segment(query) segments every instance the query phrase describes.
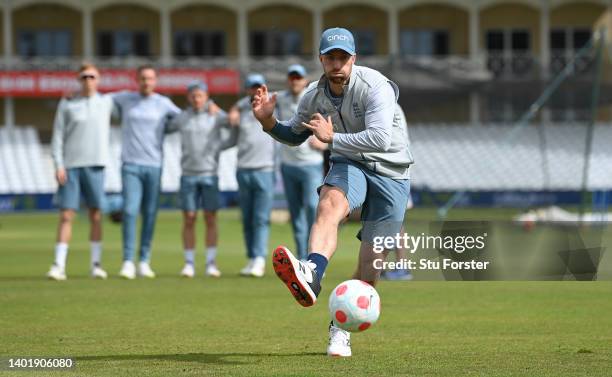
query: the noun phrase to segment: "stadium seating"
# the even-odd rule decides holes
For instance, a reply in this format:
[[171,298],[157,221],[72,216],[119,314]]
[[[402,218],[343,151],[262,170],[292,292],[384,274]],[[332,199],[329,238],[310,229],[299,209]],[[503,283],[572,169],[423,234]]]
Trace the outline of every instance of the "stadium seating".
[[48,165],[45,160],[49,153],[44,151],[40,142],[36,130],[31,127],[24,127],[12,128],[0,127],[0,194],[9,193],[41,193],[54,191],[55,187],[52,164]]
[[[586,130],[585,125],[550,125],[540,128],[531,126],[518,128],[511,125],[497,125],[493,124],[474,126],[449,124],[436,126],[428,125],[414,125],[409,128],[416,163],[411,171],[413,187],[442,191],[466,190],[470,191],[489,190],[581,190]],[[592,153],[590,161],[588,190],[612,189],[612,155],[609,151],[609,142],[612,138],[612,125],[597,125],[594,130]]]
[[[531,126],[519,128],[509,125],[488,124],[479,126],[459,124],[416,124],[409,127],[413,153],[417,163],[411,168],[412,188],[437,191],[570,190],[581,190],[586,132],[584,125],[550,125],[540,128]],[[41,193],[50,193],[56,190],[50,147],[41,145],[35,129],[31,127],[20,127],[12,128],[0,127],[0,194]],[[589,172],[588,190],[612,189],[612,155],[609,151],[609,142],[612,138],[612,125],[599,124],[594,128],[593,143]],[[166,192],[178,191],[180,177],[180,135],[169,135],[165,138],[162,189]],[[106,174],[106,192],[119,192],[121,188],[120,163],[121,130],[113,126],[110,137],[110,159]],[[237,191],[235,176],[236,150],[233,148],[222,153],[219,172],[221,191]]]

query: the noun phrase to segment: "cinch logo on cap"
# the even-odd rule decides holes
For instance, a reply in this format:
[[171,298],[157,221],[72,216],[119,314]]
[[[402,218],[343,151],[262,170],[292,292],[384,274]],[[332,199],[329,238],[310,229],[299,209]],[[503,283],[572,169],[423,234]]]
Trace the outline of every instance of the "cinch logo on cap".
[[337,35],[332,35],[328,36],[327,40],[329,41],[340,40],[345,41],[350,39],[345,35],[341,35],[335,34]]
[[339,49],[345,51],[351,55],[355,55],[355,47],[354,38],[352,34],[349,30],[335,27],[335,28],[326,29],[322,34],[320,41],[319,48],[320,54],[325,54],[335,49]]

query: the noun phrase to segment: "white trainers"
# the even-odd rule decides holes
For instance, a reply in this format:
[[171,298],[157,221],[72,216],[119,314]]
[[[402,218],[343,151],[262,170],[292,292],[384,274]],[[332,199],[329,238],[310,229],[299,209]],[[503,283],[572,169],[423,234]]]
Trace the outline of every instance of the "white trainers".
[[351,350],[350,337],[350,332],[343,330],[340,328],[333,325],[333,323],[330,323],[329,330],[329,344],[327,350],[327,356],[344,357],[350,357],[352,354]]
[[211,263],[207,265],[206,270],[206,275],[212,277],[218,278],[221,276],[221,272],[217,267],[215,263]]
[[146,262],[140,261],[138,267],[138,274],[140,277],[153,278],[156,276],[154,272],[151,268],[148,262]]
[[54,264],[53,264],[48,272],[46,276],[50,279],[53,280],[59,281],[63,281],[67,279],[64,269],[63,269],[58,266]]
[[122,267],[119,273],[119,276],[126,279],[131,280],[135,279],[136,275],[136,269],[133,261],[124,261],[122,265]]
[[242,269],[240,271],[240,275],[245,276],[250,276],[253,266],[254,262],[254,258],[250,258],[246,266]]
[[250,273],[250,276],[257,277],[263,277],[265,273],[265,259],[262,257],[256,257],[254,260]]
[[315,304],[318,296],[321,290],[320,279],[315,269],[315,264],[311,262],[304,263],[295,258],[291,252],[284,246],[279,246],[273,253],[272,261],[274,271],[279,278],[286,286],[299,304],[305,307],[309,307]]
[[189,278],[193,278],[195,274],[195,269],[193,264],[191,263],[186,263],[181,271],[180,275],[183,277]]
[[91,270],[91,277],[95,279],[100,279],[104,280],[107,279],[108,275],[106,271],[104,270],[99,266],[93,266]]

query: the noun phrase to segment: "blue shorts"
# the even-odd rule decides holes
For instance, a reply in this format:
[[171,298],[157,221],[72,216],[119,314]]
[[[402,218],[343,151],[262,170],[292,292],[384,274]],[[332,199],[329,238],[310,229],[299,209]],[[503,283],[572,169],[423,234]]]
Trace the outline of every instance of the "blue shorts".
[[398,180],[379,175],[356,162],[347,159],[333,158],[330,169],[324,180],[324,185],[336,187],[343,191],[349,203],[349,207],[351,212],[362,206],[361,219],[363,226],[358,238],[372,242],[374,237],[395,237],[401,230],[408,200],[410,193],[410,181],[406,179]]
[[77,211],[79,208],[81,193],[88,208],[103,208],[105,195],[104,190],[104,167],[100,166],[94,167],[86,167],[70,168],[66,169],[66,180],[65,184],[58,187],[57,198],[57,204],[60,209],[71,209]]
[[192,212],[202,209],[209,211],[215,211],[219,209],[220,203],[218,185],[218,176],[188,176],[182,175],[180,183],[180,197],[181,207],[183,211]]

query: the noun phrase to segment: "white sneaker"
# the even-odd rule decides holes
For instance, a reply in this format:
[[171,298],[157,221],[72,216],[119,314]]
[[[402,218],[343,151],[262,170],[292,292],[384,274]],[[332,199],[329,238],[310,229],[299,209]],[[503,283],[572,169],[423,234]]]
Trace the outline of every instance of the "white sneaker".
[[189,278],[193,278],[195,274],[195,269],[193,265],[194,264],[188,263],[187,262],[181,271],[180,275],[183,277]]
[[327,356],[344,357],[350,357],[352,354],[351,350],[350,337],[350,332],[344,330],[340,328],[333,325],[333,323],[330,323],[329,330],[329,344],[327,350]]
[[215,263],[211,263],[207,265],[206,270],[206,275],[212,277],[218,278],[221,276],[221,272],[217,267]]
[[156,276],[154,272],[151,268],[148,262],[146,262],[140,261],[138,267],[138,274],[140,277],[153,278]]
[[108,275],[106,271],[104,270],[99,266],[93,266],[91,272],[91,276],[92,278],[103,279],[103,280],[107,279]]
[[122,267],[119,273],[119,276],[126,279],[131,280],[135,279],[136,275],[136,269],[133,261],[124,261],[122,265]]
[[50,269],[46,275],[49,279],[59,281],[63,281],[67,279],[64,269],[63,269],[58,266],[54,264],[50,267]]
[[253,267],[254,261],[253,257],[251,260],[250,258],[247,264],[244,268],[240,270],[240,275],[245,276],[250,276]]
[[265,259],[262,257],[256,257],[254,260],[253,265],[250,272],[250,276],[257,277],[263,277],[265,273]]
[[274,270],[276,274],[289,290],[292,295],[299,304],[305,307],[309,307],[315,304],[318,296],[321,290],[321,279],[316,272],[314,263],[310,262],[305,263],[301,262],[284,246],[279,246],[273,253],[272,261]]

